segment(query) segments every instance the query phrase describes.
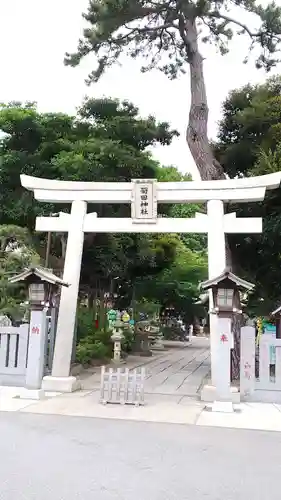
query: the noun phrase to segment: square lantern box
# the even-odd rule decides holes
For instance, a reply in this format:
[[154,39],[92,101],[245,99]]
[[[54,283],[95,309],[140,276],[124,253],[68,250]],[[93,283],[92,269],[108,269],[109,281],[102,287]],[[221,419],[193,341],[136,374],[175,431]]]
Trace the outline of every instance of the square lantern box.
[[19,274],[9,279],[10,283],[25,282],[28,287],[28,296],[30,305],[32,309],[41,308],[52,304],[52,300],[60,286],[70,286],[50,271],[41,267],[32,267],[25,270]]
[[223,317],[223,316],[228,317],[235,313],[242,314],[240,296],[240,292],[250,291],[254,288],[253,284],[240,278],[227,269],[222,274],[217,277],[201,283],[201,289],[205,291],[211,289],[213,296],[213,304],[214,306],[210,313],[218,314]]

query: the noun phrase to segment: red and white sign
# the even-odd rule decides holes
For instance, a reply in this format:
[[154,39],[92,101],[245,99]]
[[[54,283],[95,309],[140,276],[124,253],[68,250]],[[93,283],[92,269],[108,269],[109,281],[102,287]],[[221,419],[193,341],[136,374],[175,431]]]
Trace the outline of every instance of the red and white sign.
[[39,335],[40,331],[39,327],[37,326],[33,326],[31,332],[33,333],[31,334]]

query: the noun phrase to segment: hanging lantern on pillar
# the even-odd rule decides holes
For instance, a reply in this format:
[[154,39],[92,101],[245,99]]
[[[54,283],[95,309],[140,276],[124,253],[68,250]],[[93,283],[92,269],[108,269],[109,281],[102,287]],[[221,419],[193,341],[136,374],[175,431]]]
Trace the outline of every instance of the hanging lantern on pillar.
[[226,317],[232,316],[233,313],[242,313],[241,307],[240,296],[240,291],[250,291],[253,289],[254,285],[240,278],[226,269],[220,276],[206,281],[201,284],[201,288],[205,291],[210,289],[212,290],[214,307],[210,312]]

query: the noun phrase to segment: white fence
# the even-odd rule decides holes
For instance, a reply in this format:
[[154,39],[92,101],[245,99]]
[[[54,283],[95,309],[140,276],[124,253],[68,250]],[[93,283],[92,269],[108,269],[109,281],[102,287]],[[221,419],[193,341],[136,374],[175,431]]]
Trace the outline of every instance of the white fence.
[[276,339],[275,334],[263,334],[260,339],[259,346],[256,345],[255,336],[255,331],[254,327],[248,326],[241,329],[241,347],[240,370],[240,393],[242,398],[256,401],[281,402],[281,339]]
[[0,326],[0,385],[24,385],[27,361],[28,339],[29,324],[24,324],[19,327],[5,326]]
[[138,368],[131,371],[127,368],[126,369],[118,368],[116,370],[110,367],[107,371],[104,365],[101,369],[101,377],[100,400],[102,404],[111,403],[125,404],[144,405],[144,390],[145,368]]

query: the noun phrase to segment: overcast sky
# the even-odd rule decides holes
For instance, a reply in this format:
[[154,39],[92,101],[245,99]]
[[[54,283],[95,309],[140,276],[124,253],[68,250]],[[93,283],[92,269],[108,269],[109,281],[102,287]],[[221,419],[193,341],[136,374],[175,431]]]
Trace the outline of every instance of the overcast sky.
[[[73,114],[86,94],[96,97],[105,96],[127,98],[139,107],[142,115],[154,114],[159,120],[166,120],[181,133],[181,137],[169,147],[156,148],[155,155],[164,164],[174,164],[184,172],[191,172],[195,179],[197,173],[185,142],[185,134],[190,102],[188,74],[176,81],[171,82],[164,75],[156,71],[144,75],[139,72],[139,63],[124,59],[121,67],[116,67],[107,73],[98,84],[87,87],[83,81],[94,66],[93,55],[75,69],[63,66],[64,53],[75,51],[78,38],[81,34],[83,23],[81,13],[87,9],[88,0],[0,0],[0,44],[1,60],[0,101],[5,102],[13,100],[23,101],[28,100],[37,101],[40,111],[60,111]],[[210,137],[215,137],[217,123],[220,117],[221,104],[230,90],[245,84],[264,81],[265,77],[264,72],[255,70],[253,62],[246,66],[241,63],[245,54],[246,39],[236,39],[231,53],[223,57],[219,56],[213,49],[205,49],[205,74],[210,111],[209,130]]]

